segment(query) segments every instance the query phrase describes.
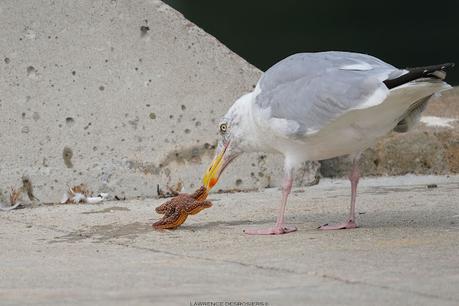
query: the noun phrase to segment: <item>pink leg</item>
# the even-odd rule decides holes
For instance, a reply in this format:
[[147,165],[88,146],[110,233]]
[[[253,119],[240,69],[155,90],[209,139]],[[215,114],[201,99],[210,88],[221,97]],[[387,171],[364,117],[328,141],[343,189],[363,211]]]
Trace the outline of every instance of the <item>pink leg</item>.
[[293,180],[291,171],[286,172],[282,188],[282,198],[279,209],[277,220],[275,226],[270,228],[262,229],[250,229],[244,230],[245,233],[251,235],[273,235],[284,234],[296,231],[298,229],[295,227],[289,227],[284,224],[284,214],[286,206],[288,196],[292,188]]
[[357,186],[359,181],[360,175],[359,170],[358,163],[357,159],[354,159],[351,172],[349,177],[351,184],[351,203],[349,217],[347,221],[342,223],[336,224],[325,224],[319,227],[319,229],[324,230],[350,229],[357,228],[355,213],[355,206],[357,190]]

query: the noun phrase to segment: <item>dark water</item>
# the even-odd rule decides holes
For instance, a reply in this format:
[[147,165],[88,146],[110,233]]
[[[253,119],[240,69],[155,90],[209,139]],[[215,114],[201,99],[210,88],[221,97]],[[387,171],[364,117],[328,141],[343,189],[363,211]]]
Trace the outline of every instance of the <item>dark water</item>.
[[[355,1],[335,0],[311,1],[285,0],[281,1],[239,0],[228,1],[218,0],[166,0],[165,2],[178,10],[189,19],[216,37],[231,49],[260,69],[265,70],[281,59],[294,53],[303,52],[335,50],[354,51],[373,55],[400,68],[420,66],[448,62],[455,62],[459,64],[459,1],[383,1],[361,0]],[[453,84],[459,84],[459,66],[450,71],[447,80]]]

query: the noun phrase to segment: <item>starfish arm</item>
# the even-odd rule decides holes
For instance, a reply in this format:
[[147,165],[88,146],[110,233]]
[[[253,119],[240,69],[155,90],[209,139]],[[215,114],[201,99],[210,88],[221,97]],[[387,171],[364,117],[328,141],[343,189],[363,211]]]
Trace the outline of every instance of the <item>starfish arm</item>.
[[207,196],[207,189],[203,186],[202,186],[194,192],[191,196],[193,198],[197,200],[204,200]]
[[173,204],[173,200],[170,200],[168,201],[157,207],[156,207],[155,211],[159,214],[166,214],[172,205]]
[[212,204],[210,201],[206,200],[207,201],[199,201],[195,202],[186,209],[187,213],[191,214],[189,215],[194,215],[198,213],[204,209],[208,208],[212,206]]
[[154,227],[158,229],[174,229],[184,223],[187,217],[187,214],[182,211],[178,210],[174,212],[175,213],[165,215],[162,219],[154,223],[153,226]]

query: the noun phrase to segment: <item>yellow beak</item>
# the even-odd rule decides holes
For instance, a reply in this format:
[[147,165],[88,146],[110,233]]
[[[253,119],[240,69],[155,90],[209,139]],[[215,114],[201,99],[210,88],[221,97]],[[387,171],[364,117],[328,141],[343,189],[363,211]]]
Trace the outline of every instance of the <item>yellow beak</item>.
[[226,150],[222,150],[221,152],[217,154],[209,167],[204,175],[203,180],[203,185],[207,188],[205,189],[210,190],[218,181],[222,166],[223,162],[223,158],[225,151]]

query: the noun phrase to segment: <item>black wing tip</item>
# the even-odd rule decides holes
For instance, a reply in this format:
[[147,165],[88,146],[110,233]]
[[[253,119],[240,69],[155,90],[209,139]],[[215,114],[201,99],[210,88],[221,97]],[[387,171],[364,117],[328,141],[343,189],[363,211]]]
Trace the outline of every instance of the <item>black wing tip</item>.
[[411,72],[418,71],[422,71],[423,73],[427,73],[437,71],[439,70],[444,71],[450,68],[456,67],[454,66],[457,65],[453,62],[450,62],[446,63],[434,65],[419,67],[410,67],[404,68],[407,70]]
[[[455,63],[453,62],[449,62],[447,63],[446,63],[438,65],[431,66],[433,69],[432,70],[436,68],[436,70],[440,70],[444,71],[450,68],[454,68],[455,67]],[[429,68],[431,67],[427,67],[425,68]]]
[[446,70],[455,66],[455,63],[451,62],[443,64],[411,68],[405,68],[409,72],[394,79],[389,79],[384,81],[384,84],[390,89],[391,89],[409,82],[422,78],[433,78],[443,80],[446,78]]

